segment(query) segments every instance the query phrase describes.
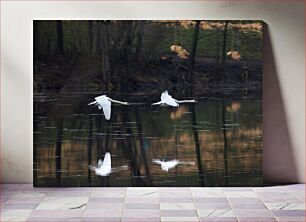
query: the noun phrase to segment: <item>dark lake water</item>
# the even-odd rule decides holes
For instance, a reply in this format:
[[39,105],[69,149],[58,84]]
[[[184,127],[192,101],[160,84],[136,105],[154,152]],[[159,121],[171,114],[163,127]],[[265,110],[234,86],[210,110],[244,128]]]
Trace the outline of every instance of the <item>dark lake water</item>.
[[[262,105],[261,98],[253,96],[224,98],[216,97],[197,97],[198,102],[194,104],[181,104],[178,108],[168,107],[152,107],[148,101],[155,102],[159,101],[159,94],[150,95],[126,94],[109,94],[110,98],[131,101],[138,96],[147,98],[130,106],[125,106],[113,104],[111,120],[106,122],[102,111],[93,106],[86,105],[96,96],[101,95],[98,91],[89,93],[74,93],[48,94],[38,93],[34,94],[34,180],[35,186],[258,186],[262,185]],[[97,164],[98,159],[103,158],[106,152],[110,152],[112,159],[112,167],[128,166],[128,169],[115,172],[106,177],[97,176],[88,166]],[[167,172],[162,170],[160,165],[153,163],[153,159],[170,160],[176,159],[188,163],[177,166]]]

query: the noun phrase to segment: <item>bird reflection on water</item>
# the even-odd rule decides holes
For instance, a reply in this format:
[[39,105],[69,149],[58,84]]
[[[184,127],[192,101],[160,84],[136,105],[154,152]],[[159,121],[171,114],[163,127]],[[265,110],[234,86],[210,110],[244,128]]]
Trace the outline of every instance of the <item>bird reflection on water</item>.
[[154,158],[153,163],[158,164],[160,165],[162,170],[168,172],[169,172],[169,170],[174,168],[179,165],[195,165],[195,162],[192,161],[186,162],[175,159],[173,160],[163,160],[155,159]]
[[105,155],[104,160],[99,159],[97,166],[96,166],[89,165],[89,168],[93,171],[94,171],[96,175],[101,176],[108,176],[112,173],[121,171],[122,170],[127,170],[128,168],[128,166],[123,166],[115,168],[112,168],[111,163],[111,155],[108,151]]

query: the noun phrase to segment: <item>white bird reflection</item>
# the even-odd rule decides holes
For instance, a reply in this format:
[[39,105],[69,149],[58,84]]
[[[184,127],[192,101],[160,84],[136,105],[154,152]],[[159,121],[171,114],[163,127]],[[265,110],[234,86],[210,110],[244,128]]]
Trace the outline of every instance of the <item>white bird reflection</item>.
[[97,166],[93,166],[91,165],[89,166],[90,170],[94,171],[96,175],[103,176],[108,176],[112,173],[117,172],[123,170],[127,170],[128,168],[128,166],[124,166],[113,168],[112,169],[111,162],[111,155],[108,151],[105,155],[104,160],[99,159],[98,162]]
[[162,170],[167,172],[171,169],[176,167],[178,165],[195,165],[195,162],[191,161],[180,161],[176,159],[165,161],[166,160],[153,159],[153,163],[158,164],[160,165]]
[[151,104],[153,105],[170,106],[174,107],[178,107],[180,103],[194,103],[197,101],[193,99],[194,100],[177,100],[171,97],[173,96],[169,95],[168,91],[167,90],[163,92],[162,91],[161,97],[161,101],[154,103]]
[[103,112],[106,120],[109,120],[111,116],[111,102],[116,103],[124,105],[129,105],[129,103],[128,102],[124,102],[116,100],[110,98],[105,95],[100,95],[102,96],[95,97],[95,101],[88,104],[89,105],[94,105],[98,106],[98,109],[103,109]]

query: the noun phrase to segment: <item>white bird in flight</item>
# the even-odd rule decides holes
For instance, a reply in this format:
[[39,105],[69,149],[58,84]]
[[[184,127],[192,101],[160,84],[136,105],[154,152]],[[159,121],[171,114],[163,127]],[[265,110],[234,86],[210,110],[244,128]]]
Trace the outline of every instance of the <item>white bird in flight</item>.
[[154,103],[151,104],[154,105],[163,105],[175,107],[178,107],[180,103],[194,103],[197,101],[193,99],[194,100],[177,100],[171,97],[173,96],[169,95],[167,90],[163,92],[162,91],[161,97],[161,101]]
[[105,155],[104,160],[99,159],[98,162],[97,166],[94,166],[90,165],[89,168],[93,171],[94,171],[96,175],[103,176],[109,176],[111,173],[120,171],[121,170],[125,170],[129,167],[125,166],[123,166],[116,168],[112,168],[111,163],[111,155],[108,151]]
[[111,102],[116,103],[124,105],[129,105],[129,103],[116,100],[110,98],[105,95],[100,95],[102,96],[95,97],[95,101],[88,104],[89,105],[97,105],[98,107],[98,109],[103,109],[103,112],[106,120],[109,120],[111,116]]
[[178,165],[182,164],[193,165],[196,163],[192,162],[186,162],[180,161],[176,159],[167,161],[156,159],[155,160],[154,158],[153,163],[159,164],[160,165],[162,170],[167,172],[171,169],[177,166]]

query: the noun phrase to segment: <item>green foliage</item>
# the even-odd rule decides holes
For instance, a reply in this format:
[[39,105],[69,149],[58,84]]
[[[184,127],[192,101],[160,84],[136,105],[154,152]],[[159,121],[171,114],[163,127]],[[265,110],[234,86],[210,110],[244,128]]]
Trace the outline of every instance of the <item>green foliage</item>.
[[[145,58],[154,58],[161,54],[171,54],[170,46],[174,44],[180,45],[188,51],[192,50],[191,49],[194,29],[193,25],[183,26],[177,23],[170,24],[166,22],[159,22],[145,21],[144,39],[142,49]],[[262,57],[262,32],[256,32],[250,28],[250,30],[239,28],[229,28],[228,33],[227,46],[227,50],[231,50],[238,51],[241,55],[241,59],[252,60],[260,60]],[[81,21],[63,20],[63,38],[65,51],[69,54],[88,54],[90,51],[90,38],[88,21]],[[197,57],[208,57],[215,58],[220,56],[223,42],[222,33],[222,27],[209,29],[200,29],[199,38],[197,49]],[[51,54],[56,51],[56,26],[55,21],[35,21],[34,29],[37,29],[38,34],[34,40],[38,55]],[[114,44],[113,40],[120,38],[124,38],[124,31],[125,25],[120,26],[120,22],[112,21],[109,28],[111,39],[108,39],[108,45]],[[258,21],[230,21],[230,24],[242,25],[259,23]],[[136,43],[137,39],[134,32],[131,53],[135,53]],[[135,32],[138,26],[133,23]],[[222,22],[214,21],[222,26]],[[120,43],[116,48],[124,46]],[[210,20],[208,23],[215,22]],[[100,37],[98,32],[98,41]]]

